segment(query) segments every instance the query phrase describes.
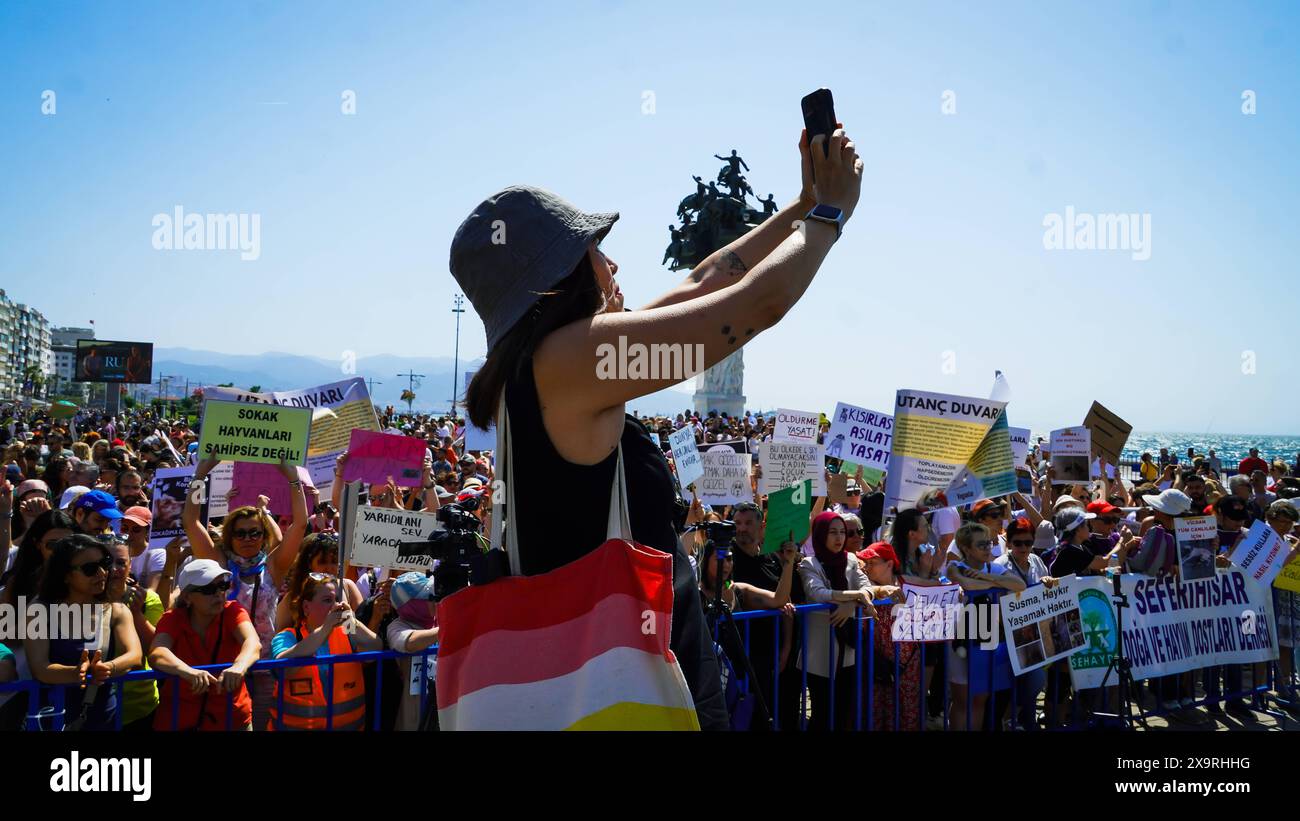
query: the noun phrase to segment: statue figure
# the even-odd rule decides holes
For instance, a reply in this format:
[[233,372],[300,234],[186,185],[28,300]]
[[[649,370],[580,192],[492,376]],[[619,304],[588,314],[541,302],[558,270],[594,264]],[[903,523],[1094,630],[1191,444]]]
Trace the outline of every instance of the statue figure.
[[667,263],[670,258],[674,260],[674,266],[680,265],[680,261],[685,255],[683,251],[686,235],[685,228],[680,230],[671,224],[669,228],[671,239],[670,244],[666,250],[662,264]]
[[777,209],[773,193],[769,193],[768,198],[757,200],[764,206],[763,213],[764,218],[776,213]]
[[741,394],[743,382],[743,349],[738,349],[708,370],[701,377],[700,390],[705,393],[718,394],[733,396]]

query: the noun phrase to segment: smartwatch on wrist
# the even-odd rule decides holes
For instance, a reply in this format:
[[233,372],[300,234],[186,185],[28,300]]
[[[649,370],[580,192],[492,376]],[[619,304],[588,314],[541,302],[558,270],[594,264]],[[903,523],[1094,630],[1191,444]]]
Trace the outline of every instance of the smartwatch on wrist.
[[840,237],[845,220],[843,210],[837,207],[818,203],[806,215],[805,220],[812,220],[833,225],[836,230],[836,240]]

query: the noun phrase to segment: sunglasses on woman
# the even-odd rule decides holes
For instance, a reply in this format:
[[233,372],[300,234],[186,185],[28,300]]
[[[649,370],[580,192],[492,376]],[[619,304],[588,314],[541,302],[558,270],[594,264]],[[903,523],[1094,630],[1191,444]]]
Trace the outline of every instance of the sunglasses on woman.
[[190,591],[204,595],[211,595],[218,592],[225,593],[231,588],[231,581],[226,578],[201,586],[190,587]]
[[1034,539],[1016,539],[1012,540],[1011,544],[1016,547],[1032,547],[1034,543]]
[[261,539],[264,535],[264,531],[258,527],[251,529],[239,529],[232,531],[233,538],[239,540]]
[[847,529],[846,532],[846,536],[852,538],[850,537],[860,536],[864,534],[864,530],[860,529]]
[[990,548],[991,542],[992,541],[984,540],[972,542],[972,548],[978,550],[985,550]]
[[310,579],[319,582],[330,582],[334,581],[336,577],[332,574],[317,572],[311,572],[307,574]]
[[101,571],[108,573],[114,568],[114,559],[106,557],[98,561],[88,562],[73,566],[73,570],[78,570],[87,577],[93,578]]

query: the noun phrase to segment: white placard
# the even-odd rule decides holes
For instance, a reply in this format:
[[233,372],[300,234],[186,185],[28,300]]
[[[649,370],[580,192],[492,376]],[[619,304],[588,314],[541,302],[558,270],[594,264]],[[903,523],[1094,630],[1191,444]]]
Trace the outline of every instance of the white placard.
[[836,407],[825,442],[825,457],[839,459],[868,468],[882,471],[887,470],[893,435],[893,417],[839,401]]
[[433,569],[433,560],[427,556],[410,556],[402,558],[398,556],[398,548],[404,542],[428,540],[433,532],[444,529],[435,513],[366,506],[359,506],[356,511],[349,559],[350,565],[364,567],[383,567],[400,571],[414,570],[425,571]]
[[680,429],[669,435],[669,441],[679,482],[684,494],[688,485],[693,483],[704,475],[704,469],[700,454],[696,444],[694,430],[688,426]]
[[730,447],[716,445],[700,454],[704,474],[696,483],[697,496],[703,504],[718,505],[733,505],[745,501],[753,501],[753,492],[751,482],[751,454],[738,452]]
[[812,444],[816,443],[819,427],[820,414],[788,409],[778,409],[773,436],[773,441]]
[[761,445],[761,461],[762,471],[759,490],[761,494],[770,494],[805,480],[811,480],[813,484],[812,495],[824,497],[827,493],[820,445],[776,442],[766,442]]
[[[1230,556],[1231,561],[1262,586],[1269,587],[1280,572],[1290,552],[1290,545],[1263,520],[1257,520],[1244,537],[1239,540],[1236,548]],[[1183,520],[1175,519],[1176,525]]]

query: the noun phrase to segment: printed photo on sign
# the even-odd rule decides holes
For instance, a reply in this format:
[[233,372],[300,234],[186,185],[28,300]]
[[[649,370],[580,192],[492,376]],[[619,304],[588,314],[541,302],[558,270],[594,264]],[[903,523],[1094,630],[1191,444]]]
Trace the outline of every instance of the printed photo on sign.
[[1091,466],[1090,435],[1088,429],[1083,427],[1074,427],[1055,430],[1050,433],[1049,449],[1051,466],[1053,470],[1053,484],[1086,485],[1090,482]]
[[1041,584],[1033,585],[1018,595],[1004,596],[999,602],[1004,632],[1012,638],[1011,662],[1015,674],[1019,675],[1073,654],[1085,646],[1084,629],[1075,586],[1075,578],[1072,574],[1061,579],[1058,585],[1050,589]]
[[150,527],[149,547],[164,547],[173,538],[184,535],[181,517],[194,473],[194,466],[173,468],[161,468],[156,471],[153,479],[151,507],[152,519]]
[[1176,540],[1179,558],[1180,580],[1187,581],[1215,576],[1215,549],[1217,537],[1216,516],[1199,516],[1197,517],[1183,517],[1175,519]]

